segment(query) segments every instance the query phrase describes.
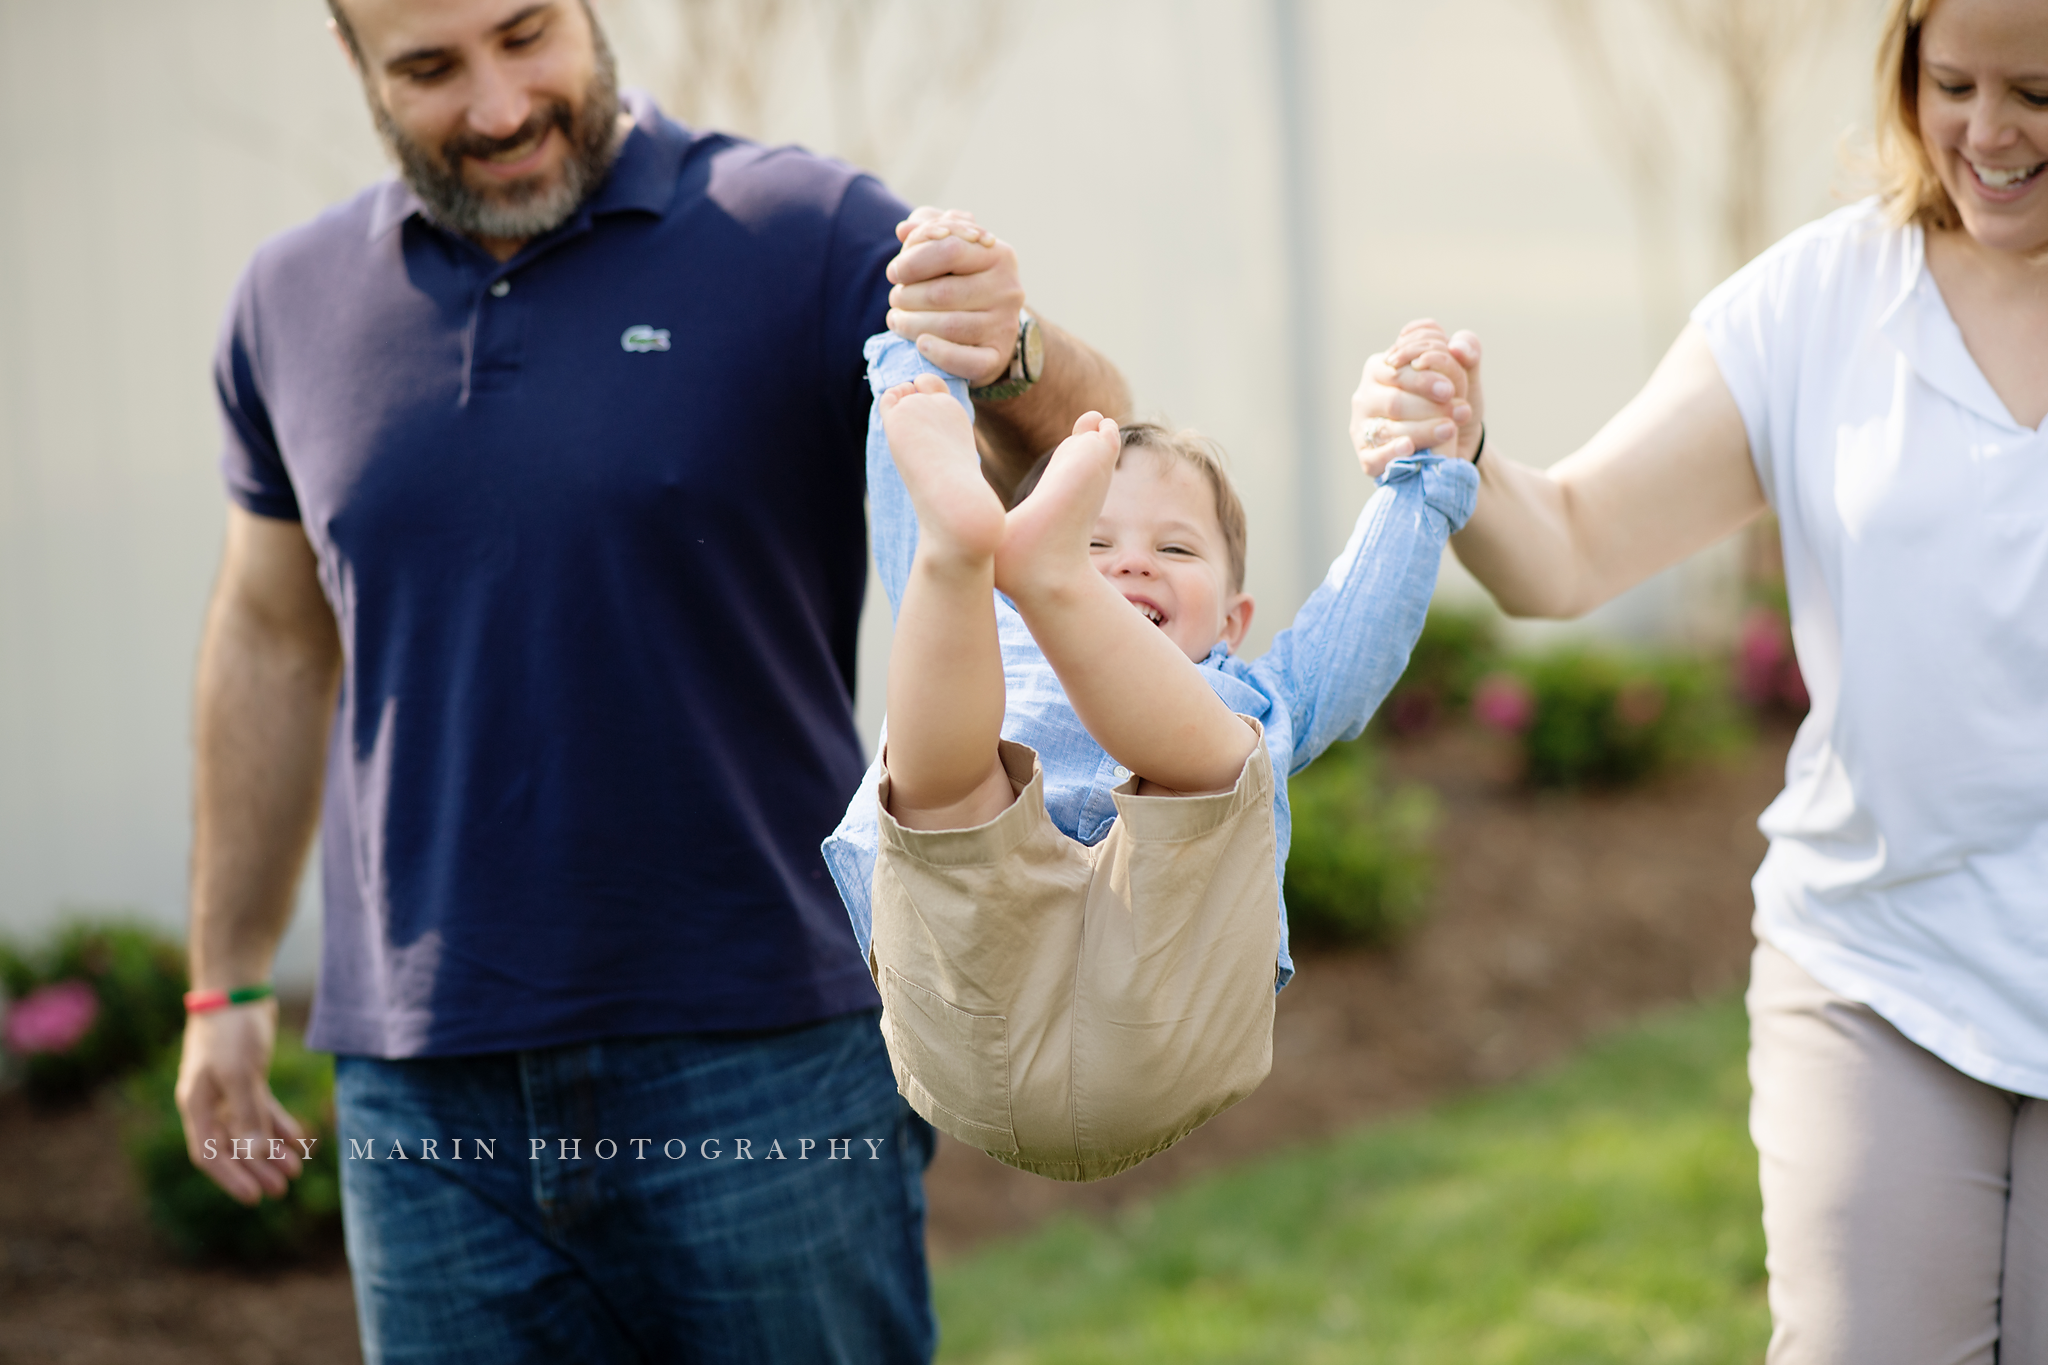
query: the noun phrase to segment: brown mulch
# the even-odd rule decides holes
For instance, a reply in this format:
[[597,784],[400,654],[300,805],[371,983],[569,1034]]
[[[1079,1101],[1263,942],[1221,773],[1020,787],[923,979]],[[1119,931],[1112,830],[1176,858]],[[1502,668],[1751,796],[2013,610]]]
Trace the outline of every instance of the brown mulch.
[[[1753,821],[1780,785],[1790,729],[1775,729],[1739,758],[1621,793],[1535,794],[1512,785],[1509,755],[1484,735],[1452,731],[1394,747],[1396,772],[1432,784],[1443,797],[1439,883],[1429,919],[1395,952],[1298,953],[1299,976],[1280,997],[1273,1074],[1256,1094],[1160,1157],[1114,1179],[1076,1187],[1027,1176],[947,1139],[928,1178],[931,1249],[942,1260],[986,1238],[1022,1231],[1056,1212],[1109,1210],[1206,1171],[1544,1066],[1589,1037],[1655,1007],[1724,992],[1743,980],[1750,943],[1748,880],[1764,849]],[[0,1365],[199,1365],[321,1365],[358,1361],[346,1266],[335,1248],[293,1267],[263,1274],[182,1266],[160,1248],[144,1225],[110,1101],[64,1113],[38,1113],[13,1094],[0,1098]]]

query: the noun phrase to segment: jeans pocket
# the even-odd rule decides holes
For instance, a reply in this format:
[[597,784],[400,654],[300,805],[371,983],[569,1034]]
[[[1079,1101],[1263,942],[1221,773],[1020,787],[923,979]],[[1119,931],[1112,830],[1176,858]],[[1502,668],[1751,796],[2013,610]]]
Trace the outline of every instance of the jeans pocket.
[[936,1127],[986,1152],[1012,1154],[1017,1148],[1011,1105],[1008,1022],[1004,1015],[975,1014],[955,1006],[941,996],[902,977],[892,966],[882,970],[883,1030],[900,1087],[915,1109]]

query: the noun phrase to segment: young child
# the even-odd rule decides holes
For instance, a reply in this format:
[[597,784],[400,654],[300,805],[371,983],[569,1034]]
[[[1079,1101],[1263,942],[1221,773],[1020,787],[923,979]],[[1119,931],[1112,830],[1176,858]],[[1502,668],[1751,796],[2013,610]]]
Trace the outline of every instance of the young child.
[[884,333],[866,347],[876,401],[867,450],[876,558],[896,616],[884,748],[824,851],[884,1000],[883,1030],[902,1093],[934,1125],[1012,1165],[1058,1179],[1100,1179],[1164,1149],[1256,1087],[1270,1067],[1273,996],[1291,974],[1279,888],[1289,834],[1284,780],[1337,739],[1355,737],[1401,671],[1423,621],[1445,539],[1470,515],[1478,482],[1472,466],[1423,454],[1391,465],[1327,578],[1267,653],[1250,665],[1235,656],[1253,615],[1243,584],[1245,514],[1213,448],[1198,437],[1084,415],[1024,498],[1008,513],[980,473],[964,386],[935,370],[903,340]]

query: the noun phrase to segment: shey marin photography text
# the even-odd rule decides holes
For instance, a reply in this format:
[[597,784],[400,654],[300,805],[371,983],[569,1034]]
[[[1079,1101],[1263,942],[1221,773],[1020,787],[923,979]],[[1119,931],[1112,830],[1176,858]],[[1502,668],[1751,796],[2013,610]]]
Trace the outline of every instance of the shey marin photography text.
[[[763,1140],[743,1137],[698,1139],[637,1137],[620,1140],[600,1138],[588,1143],[588,1157],[600,1161],[665,1159],[736,1160],[878,1160],[887,1138],[805,1137]],[[516,1143],[498,1138],[454,1138],[343,1137],[338,1140],[344,1160],[498,1160],[501,1141],[516,1154]],[[201,1143],[205,1158],[216,1159],[224,1154],[234,1160],[281,1160],[294,1153],[310,1160],[322,1139],[237,1138],[226,1141],[210,1138]],[[585,1138],[525,1138],[527,1160],[579,1161],[587,1158]]]

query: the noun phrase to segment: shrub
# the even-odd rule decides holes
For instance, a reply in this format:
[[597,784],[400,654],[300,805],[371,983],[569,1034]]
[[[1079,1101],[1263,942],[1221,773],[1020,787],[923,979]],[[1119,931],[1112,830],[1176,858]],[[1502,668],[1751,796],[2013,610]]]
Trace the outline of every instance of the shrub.
[[1513,662],[1508,672],[1525,686],[1532,705],[1521,733],[1529,780],[1540,786],[1612,785],[1626,783],[1731,747],[1744,733],[1730,705],[1726,675],[1709,662],[1681,657],[1654,657],[1580,648],[1570,648]]
[[1395,734],[1416,734],[1432,728],[1441,720],[1462,711],[1472,700],[1474,689],[1499,658],[1496,618],[1490,611],[1445,608],[1432,606],[1405,670],[1379,713]]
[[265,1198],[252,1208],[236,1203],[190,1162],[174,1095],[179,1051],[167,1048],[152,1067],[133,1079],[128,1088],[128,1151],[142,1189],[150,1221],[178,1253],[190,1259],[225,1259],[253,1265],[282,1260],[327,1240],[340,1225],[340,1193],[333,1105],[332,1058],[306,1050],[295,1033],[280,1029],[270,1077],[272,1092],[317,1143],[312,1156],[281,1199]]
[[11,1000],[4,1040],[8,1053],[24,1065],[26,1087],[32,1097],[44,1103],[77,1098],[102,1081],[145,1064],[182,1031],[186,972],[182,946],[149,927],[138,923],[73,921],[61,927],[39,952],[0,942],[0,983]]
[[1381,946],[1390,943],[1423,916],[1432,882],[1433,861],[1428,841],[1438,819],[1435,794],[1416,784],[1388,785],[1378,753],[1364,741],[1336,745],[1289,783],[1293,836],[1284,884],[1291,930],[1298,941]]

